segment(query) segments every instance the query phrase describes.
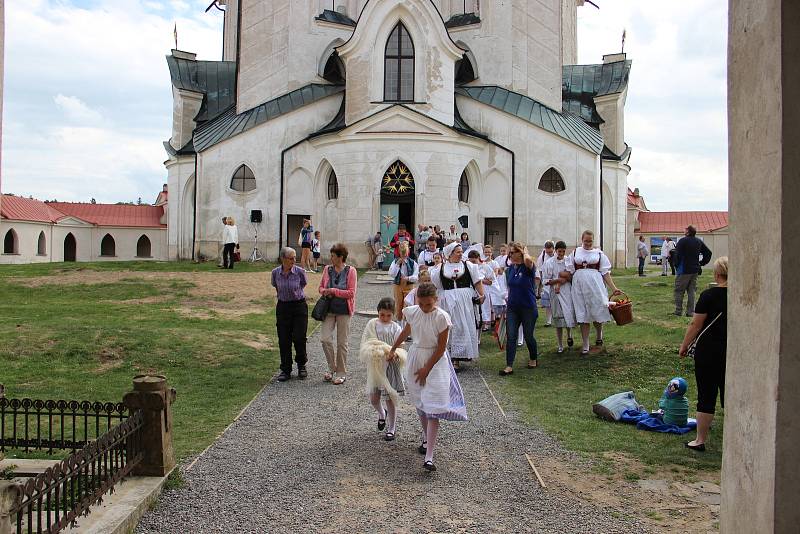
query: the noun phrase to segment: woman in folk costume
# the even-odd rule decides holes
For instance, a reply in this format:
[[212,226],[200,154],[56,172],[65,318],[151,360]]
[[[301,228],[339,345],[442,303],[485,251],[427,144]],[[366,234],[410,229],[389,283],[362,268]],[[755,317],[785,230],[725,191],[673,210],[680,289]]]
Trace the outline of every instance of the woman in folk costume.
[[486,297],[480,307],[482,324],[482,331],[489,331],[492,320],[492,306],[493,300],[492,293],[492,289],[496,282],[496,276],[492,267],[483,261],[483,247],[479,244],[471,246],[467,253],[470,262],[478,266],[480,274],[483,277],[481,282],[484,286],[484,293]]
[[[395,308],[395,301],[388,297],[380,300],[377,307],[379,316],[368,322],[363,333],[360,348],[360,359],[367,365],[367,382],[366,391],[371,404],[375,409],[378,415],[377,427],[380,432],[386,428],[385,441],[395,440],[396,424],[396,407],[399,396],[404,396],[406,388],[403,371],[406,359],[405,351],[397,350],[397,358],[387,359],[389,350],[403,329],[392,319]],[[385,409],[381,402],[382,397],[385,401]]]
[[460,361],[478,359],[478,325],[476,321],[475,298],[481,304],[485,300],[481,274],[477,266],[463,260],[463,249],[459,243],[450,243],[444,248],[443,255],[445,259],[443,264],[429,270],[432,282],[439,292],[440,305],[450,316],[453,324],[448,343],[448,352],[458,370]]
[[399,322],[403,320],[403,315],[402,311],[405,305],[404,301],[405,297],[414,287],[418,279],[419,271],[419,266],[416,261],[410,258],[410,248],[408,242],[401,242],[398,246],[398,256],[392,263],[389,270],[389,276],[393,278],[394,297],[396,304],[396,318]]
[[575,311],[576,321],[580,325],[583,344],[582,349],[582,355],[589,354],[589,336],[591,323],[595,325],[597,346],[603,345],[603,323],[611,321],[611,317],[608,306],[608,296],[607,287],[613,291],[612,295],[618,295],[622,293],[616,286],[611,275],[611,262],[601,249],[593,247],[594,233],[588,230],[583,233],[581,238],[582,246],[576,249],[572,255],[572,266],[568,265],[567,269],[572,275],[572,299]]
[[540,270],[539,276],[541,280],[538,293],[542,306],[545,310],[546,314],[546,322],[544,326],[551,326],[552,322],[552,313],[551,302],[552,296],[550,287],[543,284],[544,280],[542,276],[541,270],[547,261],[555,256],[554,245],[553,241],[549,240],[545,242],[544,247],[537,259],[536,263]]
[[551,296],[552,322],[556,329],[556,334],[558,345],[558,353],[563,353],[563,331],[566,327],[567,335],[567,343],[570,348],[574,343],[570,330],[576,326],[576,322],[569,279],[571,275],[569,273],[570,267],[574,267],[571,256],[566,256],[566,244],[562,241],[558,241],[555,245],[555,255],[547,260],[541,269],[543,286],[549,288]]
[[409,335],[413,335],[413,343],[408,353],[406,376],[408,396],[416,408],[419,416],[422,429],[422,443],[418,449],[420,453],[425,455],[424,470],[435,471],[433,456],[438,434],[440,420],[467,421],[467,416],[464,396],[447,352],[447,341],[453,324],[449,315],[437,305],[437,290],[434,285],[426,283],[419,286],[417,294],[419,305],[406,308],[405,315],[407,323],[393,345],[387,358],[393,358],[400,346]]

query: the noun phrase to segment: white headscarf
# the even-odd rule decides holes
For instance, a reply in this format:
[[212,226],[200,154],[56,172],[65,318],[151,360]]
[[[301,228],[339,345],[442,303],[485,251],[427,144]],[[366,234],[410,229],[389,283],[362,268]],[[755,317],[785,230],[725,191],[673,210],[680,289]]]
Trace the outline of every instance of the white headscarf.
[[464,253],[467,257],[471,251],[477,251],[479,254],[482,261],[485,261],[485,257],[483,251],[483,245],[480,243],[476,243],[468,248]]
[[445,259],[449,260],[449,259],[456,247],[460,247],[461,246],[458,242],[454,242],[447,245],[443,248],[443,254]]

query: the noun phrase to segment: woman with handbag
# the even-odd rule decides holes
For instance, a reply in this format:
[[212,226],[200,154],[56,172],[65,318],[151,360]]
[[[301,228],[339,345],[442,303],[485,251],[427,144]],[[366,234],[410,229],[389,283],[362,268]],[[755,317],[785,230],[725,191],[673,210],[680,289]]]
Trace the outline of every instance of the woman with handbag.
[[693,317],[679,350],[680,357],[693,356],[695,360],[695,373],[698,397],[697,408],[697,434],[695,440],[686,443],[686,447],[701,452],[705,451],[705,445],[710,427],[714,417],[718,393],[720,398],[720,405],[724,408],[724,395],[726,360],[727,330],[727,299],[728,257],[721,257],[714,262],[714,276],[717,286],[704,290],[696,304]]
[[[321,325],[321,341],[329,368],[324,377],[324,381],[331,381],[336,385],[342,385],[346,380],[346,366],[349,349],[349,339],[350,321],[355,309],[355,300],[357,289],[357,270],[345,263],[349,254],[346,246],[338,242],[330,250],[332,264],[324,269],[322,279],[319,288],[319,292],[322,297],[328,299],[327,311]],[[334,329],[336,333],[336,347],[333,341]]]

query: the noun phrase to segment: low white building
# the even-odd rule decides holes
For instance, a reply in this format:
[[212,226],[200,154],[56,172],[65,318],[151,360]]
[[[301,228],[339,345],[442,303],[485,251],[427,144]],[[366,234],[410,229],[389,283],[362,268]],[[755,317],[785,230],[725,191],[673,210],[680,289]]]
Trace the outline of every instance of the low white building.
[[47,262],[81,261],[167,260],[166,189],[160,195],[156,205],[129,205],[47,202],[4,194],[0,206],[0,234],[3,240],[0,264],[21,264]]
[[554,237],[575,245],[584,229],[595,230],[598,242],[618,266],[625,264],[627,242],[626,205],[630,150],[624,140],[624,109],[631,62],[622,54],[606,56],[602,65],[577,65],[577,10],[583,0],[511,0],[504,2],[429,0],[247,0],[242,2],[216,1],[225,8],[224,62],[197,61],[192,53],[174,51],[167,59],[173,86],[174,108],[172,137],[165,143],[171,200],[169,216],[169,258],[217,257],[222,230],[221,216],[235,217],[245,256],[255,243],[273,259],[282,245],[295,245],[302,219],[311,216],[325,246],[341,241],[350,247],[353,263],[365,264],[365,240],[379,229],[388,240],[400,223],[448,226],[467,215],[470,239],[497,245],[514,239],[535,247]]

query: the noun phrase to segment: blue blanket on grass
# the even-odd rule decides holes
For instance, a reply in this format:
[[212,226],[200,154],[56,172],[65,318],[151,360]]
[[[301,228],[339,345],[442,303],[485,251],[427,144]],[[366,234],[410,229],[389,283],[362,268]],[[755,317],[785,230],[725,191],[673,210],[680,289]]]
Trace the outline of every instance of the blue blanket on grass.
[[660,418],[651,416],[649,412],[632,409],[623,412],[619,420],[621,422],[631,424],[635,424],[637,429],[665,433],[670,433],[682,435],[696,429],[697,424],[695,419],[689,418],[686,426],[682,427],[670,424],[665,424]]

